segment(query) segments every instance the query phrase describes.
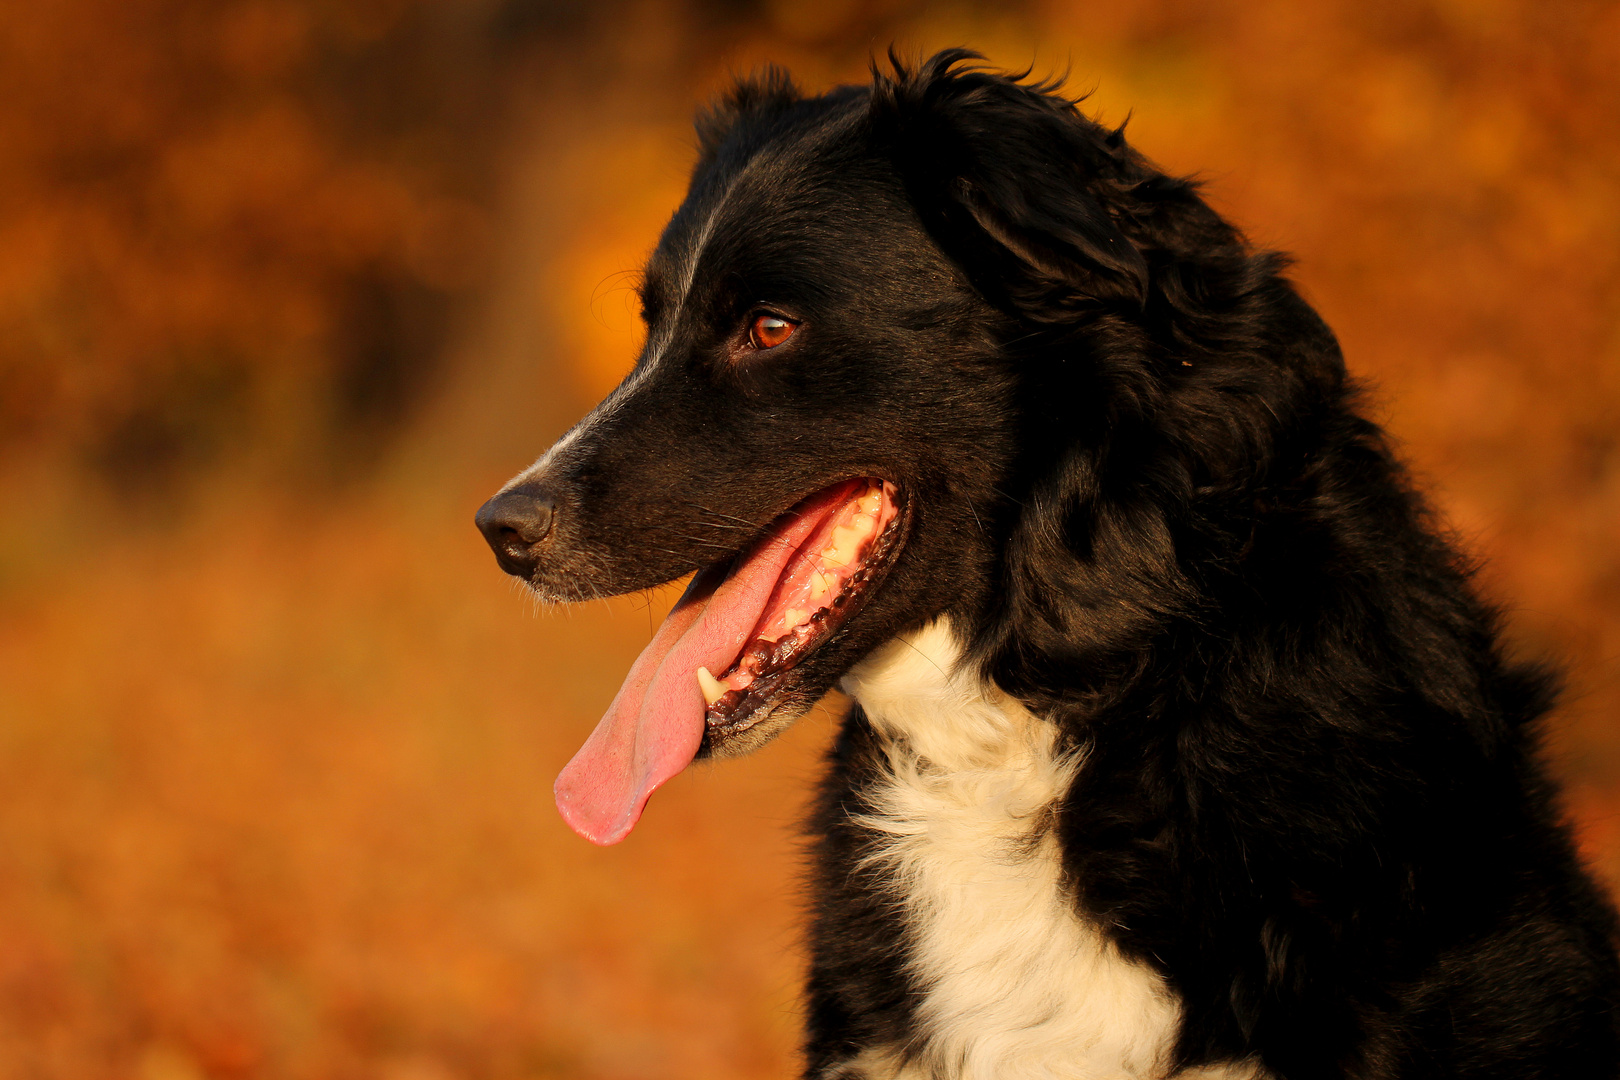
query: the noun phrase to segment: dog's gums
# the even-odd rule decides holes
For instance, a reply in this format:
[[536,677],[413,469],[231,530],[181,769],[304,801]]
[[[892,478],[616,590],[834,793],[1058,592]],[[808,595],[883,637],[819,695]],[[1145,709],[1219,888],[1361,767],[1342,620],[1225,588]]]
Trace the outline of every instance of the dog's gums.
[[726,742],[766,718],[792,685],[795,666],[830,637],[860,607],[898,551],[901,519],[898,488],[885,480],[863,477],[838,483],[803,500],[756,537],[746,549],[701,569],[634,665],[600,724],[557,779],[555,790],[560,811],[577,833],[599,844],[617,843],[632,830],[653,790],[684,769],[700,751]]
[[855,596],[870,579],[870,566],[880,562],[890,546],[898,514],[894,485],[872,479],[826,520],[789,561],[750,641],[726,674],[717,678],[705,666],[697,668],[697,679],[708,706],[706,720],[712,729],[733,729],[767,703],[780,675],[824,640],[848,617]]

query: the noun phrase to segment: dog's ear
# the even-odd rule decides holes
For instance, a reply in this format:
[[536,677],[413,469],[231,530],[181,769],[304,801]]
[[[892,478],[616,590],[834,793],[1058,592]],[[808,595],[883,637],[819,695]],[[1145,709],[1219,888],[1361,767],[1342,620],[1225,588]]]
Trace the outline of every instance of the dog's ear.
[[801,96],[786,69],[771,64],[737,80],[730,89],[717,98],[698,114],[695,124],[701,158],[707,159],[714,156],[740,119],[752,114],[787,108],[800,100]]
[[931,233],[992,301],[1002,303],[1039,322],[1062,321],[1077,310],[1111,302],[1144,303],[1149,281],[1147,262],[1108,211],[1137,178],[1135,160],[1118,131],[1109,131],[1079,114],[1075,102],[1057,95],[1057,83],[1029,83],[972,66],[980,55],[956,48],[939,53],[911,71],[891,50],[892,75],[875,69],[871,108],[874,134],[891,155]]

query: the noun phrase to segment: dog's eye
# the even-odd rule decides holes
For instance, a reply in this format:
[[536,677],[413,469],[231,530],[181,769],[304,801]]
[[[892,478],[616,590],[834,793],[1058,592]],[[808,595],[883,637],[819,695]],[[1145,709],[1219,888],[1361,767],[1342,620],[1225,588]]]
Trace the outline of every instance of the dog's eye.
[[774,348],[782,344],[790,338],[797,328],[797,323],[769,313],[762,313],[754,316],[750,323],[748,334],[749,343],[754,349],[763,350]]

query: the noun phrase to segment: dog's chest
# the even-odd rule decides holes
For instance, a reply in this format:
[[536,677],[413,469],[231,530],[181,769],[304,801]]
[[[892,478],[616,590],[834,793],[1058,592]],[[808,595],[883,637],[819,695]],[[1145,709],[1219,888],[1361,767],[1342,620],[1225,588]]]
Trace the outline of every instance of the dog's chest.
[[893,1080],[927,1077],[977,1078],[1162,1076],[1179,1020],[1178,1004],[1155,971],[1124,959],[1077,911],[1063,884],[1053,807],[1073,778],[1077,762],[1059,752],[1053,727],[957,667],[958,650],[946,624],[937,623],[875,655],[848,676],[845,686],[860,702],[885,750],[887,776],[869,793],[862,823],[881,837],[873,860],[886,874],[902,901],[909,934],[909,975],[921,993],[917,1037],[909,1066],[893,1046],[873,1048],[845,1067],[841,1075]]

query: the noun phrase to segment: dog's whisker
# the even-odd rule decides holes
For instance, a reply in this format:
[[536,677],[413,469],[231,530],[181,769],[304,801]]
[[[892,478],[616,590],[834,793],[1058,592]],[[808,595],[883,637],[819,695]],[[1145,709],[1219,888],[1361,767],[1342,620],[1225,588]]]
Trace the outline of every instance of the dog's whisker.
[[758,529],[759,525],[737,516],[716,511],[696,502],[687,501],[686,505],[693,507],[713,517],[722,518],[739,523],[743,527],[751,529]]
[[967,505],[982,536],[983,535],[988,536],[982,522],[979,517],[971,499],[964,499]]
[[991,490],[1000,495],[1009,502],[1016,506],[1022,507],[1024,503],[1001,488],[991,484]]
[[717,542],[690,536],[683,536],[682,538],[702,546],[711,547],[728,552],[733,552],[736,550],[733,546],[724,544]]

